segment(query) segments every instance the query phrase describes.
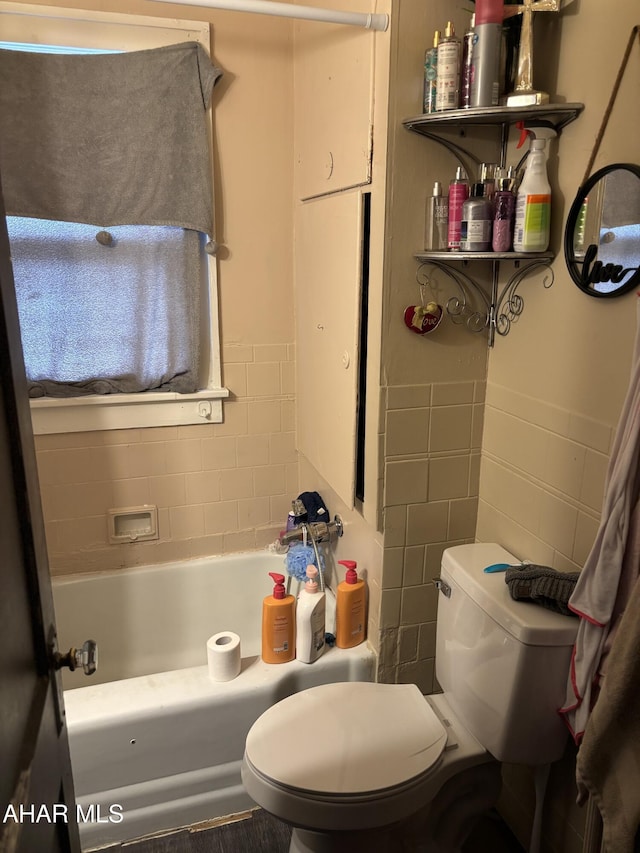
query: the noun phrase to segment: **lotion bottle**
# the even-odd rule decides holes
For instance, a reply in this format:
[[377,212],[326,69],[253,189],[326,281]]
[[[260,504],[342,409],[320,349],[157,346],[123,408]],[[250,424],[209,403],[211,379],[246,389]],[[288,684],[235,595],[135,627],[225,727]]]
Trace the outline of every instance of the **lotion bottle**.
[[341,560],[339,563],[347,568],[345,581],[338,583],[336,601],[336,646],[340,648],[351,648],[358,645],[364,641],[366,633],[366,594],[365,583],[363,579],[359,579],[356,571],[357,565],[355,561]]
[[295,613],[296,601],[294,596],[286,594],[283,574],[269,573],[275,584],[272,595],[263,598],[262,619],[262,660],[267,663],[282,663],[292,661],[295,657]]
[[494,220],[492,238],[492,245],[493,251],[502,253],[510,251],[512,246],[515,209],[515,196],[513,190],[515,179],[512,167],[508,171],[504,169],[498,170],[497,185],[498,189],[494,197]]
[[491,202],[484,192],[485,188],[483,183],[475,183],[472,188],[471,197],[464,201],[462,210],[460,250],[466,252],[485,252],[491,248],[491,240],[493,211]]
[[463,168],[459,166],[456,171],[455,178],[449,183],[448,202],[448,249],[452,251],[460,251],[462,208],[463,204],[469,195],[469,185],[466,173]]
[[316,579],[318,575],[318,569],[313,565],[308,565],[306,570],[307,580],[305,586],[299,593],[296,612],[296,659],[305,663],[312,663],[320,657],[325,647],[325,615],[326,607],[325,592],[318,592],[318,583]]

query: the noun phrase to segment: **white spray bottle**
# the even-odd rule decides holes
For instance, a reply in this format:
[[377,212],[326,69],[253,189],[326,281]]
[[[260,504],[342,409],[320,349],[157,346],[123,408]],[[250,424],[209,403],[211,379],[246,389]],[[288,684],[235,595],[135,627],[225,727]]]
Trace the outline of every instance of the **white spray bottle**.
[[547,174],[547,141],[558,134],[551,126],[536,125],[535,127],[524,128],[520,144],[527,135],[531,138],[530,149],[523,178],[517,191],[513,248],[517,252],[545,252],[549,245],[551,210],[551,189]]

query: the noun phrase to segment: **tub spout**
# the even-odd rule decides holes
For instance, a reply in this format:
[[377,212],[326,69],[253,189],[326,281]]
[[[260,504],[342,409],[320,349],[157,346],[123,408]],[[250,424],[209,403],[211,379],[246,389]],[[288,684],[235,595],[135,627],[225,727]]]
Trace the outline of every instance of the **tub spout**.
[[338,537],[343,536],[343,522],[339,515],[335,515],[333,521],[328,522],[316,522],[299,524],[293,529],[282,534],[279,539],[280,546],[284,547],[296,542],[303,541],[305,528],[309,538],[317,543],[328,541],[333,541]]

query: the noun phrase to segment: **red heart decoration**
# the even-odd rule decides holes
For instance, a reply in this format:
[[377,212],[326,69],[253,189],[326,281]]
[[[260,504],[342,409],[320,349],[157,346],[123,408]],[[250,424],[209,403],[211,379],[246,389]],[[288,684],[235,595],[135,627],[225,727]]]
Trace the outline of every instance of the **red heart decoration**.
[[405,309],[404,316],[405,325],[413,332],[417,334],[422,335],[435,331],[441,320],[443,312],[442,307],[433,302],[429,302],[426,306],[409,306]]

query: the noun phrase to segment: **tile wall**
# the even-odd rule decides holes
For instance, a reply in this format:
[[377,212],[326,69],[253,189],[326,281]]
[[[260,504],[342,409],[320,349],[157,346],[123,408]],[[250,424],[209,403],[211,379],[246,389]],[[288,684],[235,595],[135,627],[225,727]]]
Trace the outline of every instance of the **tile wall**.
[[382,409],[385,425],[381,438],[381,452],[385,475],[382,499],[385,529],[383,582],[381,594],[379,680],[389,683],[415,682],[426,694],[438,688],[434,676],[437,593],[432,579],[438,576],[442,552],[448,546],[474,541],[479,489],[480,451],[482,437],[485,383],[481,381],[387,387]]
[[519,558],[533,560],[563,571],[575,571],[581,569],[594,541],[600,517],[608,457],[616,428],[490,382],[487,391],[477,536],[480,541],[498,541]]
[[[573,571],[581,569],[595,539],[601,510],[608,459],[616,428],[489,381],[487,387],[477,532],[478,541],[498,541],[516,556],[564,571]],[[575,746],[569,740],[564,758],[552,767],[545,811],[544,835],[554,839],[554,849],[567,853],[580,853],[584,831],[585,811],[575,806]],[[522,842],[529,837],[535,800],[533,771],[522,767],[504,766],[500,810]]]
[[[225,422],[218,424],[37,436],[36,448],[50,564],[53,574],[112,569],[260,548],[273,541],[284,525],[291,500],[298,495],[297,455],[295,450],[294,393],[295,352],[292,344],[225,346],[223,353],[223,381],[232,393],[223,405]],[[108,543],[107,511],[112,508],[133,507],[149,503],[158,507],[159,540],[116,545]]]

